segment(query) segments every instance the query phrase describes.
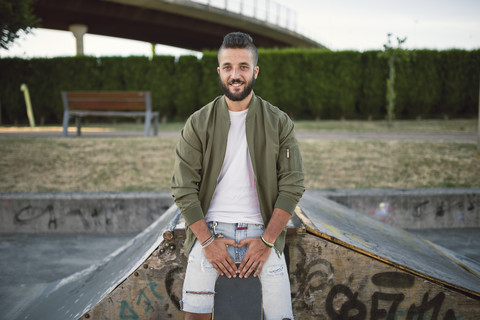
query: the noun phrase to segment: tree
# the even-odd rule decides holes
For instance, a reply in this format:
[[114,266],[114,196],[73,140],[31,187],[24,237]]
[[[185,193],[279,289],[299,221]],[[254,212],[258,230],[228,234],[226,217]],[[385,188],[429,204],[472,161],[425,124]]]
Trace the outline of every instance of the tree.
[[0,48],[7,49],[12,44],[15,39],[19,38],[21,32],[29,33],[33,27],[37,27],[41,21],[34,14],[32,8],[32,4],[34,0],[0,0],[0,19],[1,29]]
[[401,45],[406,41],[406,37],[402,39],[398,37],[397,38],[398,43],[397,48],[394,48],[391,43],[391,39],[392,34],[389,32],[387,44],[384,44],[384,52],[385,56],[389,58],[389,77],[387,80],[387,94],[388,104],[387,108],[388,120],[388,126],[390,129],[392,125],[392,121],[394,110],[394,105],[395,93],[394,89],[395,75],[395,60],[398,56],[401,51]]

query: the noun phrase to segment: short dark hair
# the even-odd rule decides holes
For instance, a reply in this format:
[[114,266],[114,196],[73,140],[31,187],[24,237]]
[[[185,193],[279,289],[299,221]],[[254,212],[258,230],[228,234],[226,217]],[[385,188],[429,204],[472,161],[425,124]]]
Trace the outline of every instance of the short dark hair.
[[226,34],[224,38],[222,44],[219,49],[219,54],[222,49],[246,49],[250,50],[253,54],[254,60],[254,64],[257,65],[258,59],[258,52],[256,47],[253,42],[253,40],[251,36],[245,33],[239,32],[234,32]]

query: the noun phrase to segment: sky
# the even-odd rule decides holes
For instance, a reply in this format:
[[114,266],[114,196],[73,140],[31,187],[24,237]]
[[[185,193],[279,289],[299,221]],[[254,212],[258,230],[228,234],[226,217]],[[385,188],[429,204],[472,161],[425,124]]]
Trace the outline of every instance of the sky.
[[[241,1],[246,9],[253,8],[254,1],[257,3],[257,15],[263,18],[265,14],[265,3],[270,1],[269,19],[273,22],[280,11],[280,24],[286,26],[287,17],[291,28],[333,50],[381,50],[387,41],[387,33],[393,33],[392,44],[396,45],[396,37],[407,38],[402,47],[408,49],[435,49],[440,50],[456,48],[469,50],[480,49],[480,0],[473,0],[343,0],[229,0],[229,10],[236,11]],[[27,58],[38,57],[75,56],[75,39],[70,32],[45,29],[34,29],[32,33],[20,37],[8,50],[0,49],[0,57],[22,57]],[[84,39],[85,54],[92,56],[110,56],[151,55],[151,44],[144,42],[87,34]],[[156,45],[156,53],[170,55],[199,54],[193,51],[160,45]],[[201,3],[209,2],[213,5],[223,7],[226,0],[194,0]],[[288,16],[286,7],[291,12]]]

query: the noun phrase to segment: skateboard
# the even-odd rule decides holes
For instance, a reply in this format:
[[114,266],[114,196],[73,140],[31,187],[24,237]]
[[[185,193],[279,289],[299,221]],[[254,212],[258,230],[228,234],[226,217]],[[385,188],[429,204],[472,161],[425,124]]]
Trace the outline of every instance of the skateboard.
[[225,276],[219,276],[216,282],[214,303],[213,318],[215,320],[263,320],[263,315],[262,290],[260,280],[258,277],[254,277],[251,275],[247,278],[229,278]]

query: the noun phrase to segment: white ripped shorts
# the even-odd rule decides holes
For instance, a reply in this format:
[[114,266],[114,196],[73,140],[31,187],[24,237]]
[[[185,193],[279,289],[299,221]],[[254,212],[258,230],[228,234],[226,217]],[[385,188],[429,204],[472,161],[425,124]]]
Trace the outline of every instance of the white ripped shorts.
[[[183,299],[180,303],[183,311],[194,313],[212,313],[214,302],[214,290],[216,280],[219,274],[205,257],[203,249],[197,240],[189,255],[183,290]],[[259,275],[262,287],[264,318],[266,320],[270,320],[293,319],[289,278],[285,258],[283,254],[279,254],[273,249],[269,257],[263,267]],[[239,223],[234,224],[217,222],[215,228],[215,232],[223,234],[224,238],[234,239],[237,243],[246,238],[253,237],[258,237],[262,235],[264,231],[264,225]],[[248,246],[239,248],[228,246],[227,249],[233,260],[238,263],[242,260],[246,253]],[[208,225],[213,235],[213,224],[216,222],[209,222]]]

